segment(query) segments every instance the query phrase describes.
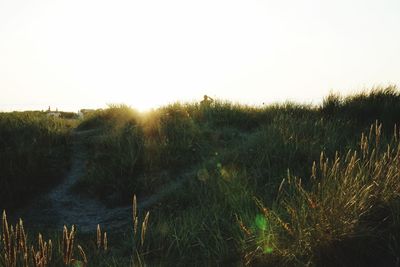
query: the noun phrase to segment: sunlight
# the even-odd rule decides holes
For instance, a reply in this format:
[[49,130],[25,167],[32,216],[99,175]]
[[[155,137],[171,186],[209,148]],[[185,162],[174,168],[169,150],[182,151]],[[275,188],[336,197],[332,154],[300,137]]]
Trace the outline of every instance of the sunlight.
[[0,267],[54,266],[398,266],[400,255],[400,175],[400,89],[400,0],[342,0],[330,1],[308,0],[145,0],[0,0],[0,209],[3,213],[0,224]]
[[[0,1],[0,82],[1,94],[0,109],[16,107],[25,103],[40,109],[49,105],[75,110],[86,106],[103,107],[108,103],[125,103],[140,110],[144,110],[177,101],[200,101],[204,94],[217,98],[258,105],[279,101],[319,102],[331,89],[346,92],[374,86],[400,83],[400,74],[395,64],[400,60],[400,54],[396,51],[400,44],[399,19],[395,10],[399,9],[399,3],[388,1],[384,4],[358,0],[351,4],[340,0],[332,4],[324,4],[310,0],[300,3],[296,1],[202,1],[197,3],[178,0],[168,1],[77,1],[37,1],[17,0],[13,1]],[[337,13],[341,13],[341,22],[337,22]],[[355,20],[354,13],[359,14]]]

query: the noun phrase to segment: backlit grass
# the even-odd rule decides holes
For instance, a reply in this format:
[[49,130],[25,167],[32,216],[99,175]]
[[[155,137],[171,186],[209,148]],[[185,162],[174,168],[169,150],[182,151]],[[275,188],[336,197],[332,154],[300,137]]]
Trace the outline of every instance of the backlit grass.
[[[400,95],[395,86],[349,96],[329,95],[321,106],[286,103],[260,107],[246,106],[217,100],[207,107],[196,103],[176,103],[145,113],[139,113],[126,106],[112,106],[108,109],[94,112],[80,123],[78,130],[95,130],[94,136],[84,143],[88,153],[85,173],[76,186],[79,192],[99,199],[108,204],[131,204],[131,194],[136,193],[143,198],[157,193],[179,180],[176,190],[167,194],[151,207],[151,219],[148,224],[145,244],[136,263],[151,266],[203,266],[208,265],[234,266],[247,264],[257,266],[394,266],[400,257],[399,232],[399,151]],[[115,253],[99,256],[97,261],[95,249],[85,250],[89,266],[102,263],[106,266],[126,266],[132,254],[125,253],[133,244],[120,238]],[[108,240],[113,240],[113,233],[107,233]]]
[[75,123],[71,120],[48,117],[44,112],[14,112],[12,113],[0,113],[0,186],[1,190],[0,197],[0,208],[13,208],[25,203],[29,198],[41,193],[61,180],[68,165],[69,157],[69,134]]

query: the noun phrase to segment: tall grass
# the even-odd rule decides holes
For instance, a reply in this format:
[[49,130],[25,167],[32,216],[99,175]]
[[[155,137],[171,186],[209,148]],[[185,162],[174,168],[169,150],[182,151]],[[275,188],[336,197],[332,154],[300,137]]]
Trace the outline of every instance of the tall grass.
[[50,239],[46,241],[40,232],[33,244],[29,238],[21,218],[15,225],[10,224],[7,219],[6,212],[3,211],[2,218],[2,222],[0,246],[0,266],[9,267],[39,267],[62,266],[79,266],[83,267],[90,266],[145,266],[145,256],[147,252],[146,239],[146,235],[148,231],[149,216],[150,212],[146,212],[145,218],[140,218],[137,210],[136,195],[133,199],[132,243],[130,245],[132,249],[131,254],[131,258],[127,261],[115,259],[108,246],[108,242],[107,233],[101,231],[101,227],[98,225],[96,233],[96,239],[89,237],[89,240],[84,240],[88,254],[85,251],[84,246],[78,243],[77,227],[73,224],[69,229],[64,225],[61,239],[55,242]]
[[378,120],[384,122],[383,126],[387,132],[390,132],[394,124],[399,122],[398,115],[400,111],[400,93],[396,86],[390,86],[386,88],[375,88],[371,90],[348,96],[342,96],[338,94],[331,94],[325,98],[323,104],[320,109],[323,114],[329,118],[352,121],[352,123],[359,127],[362,126],[364,127],[371,123],[371,120]]
[[400,253],[393,248],[398,249],[399,233],[400,168],[400,144],[397,129],[390,143],[381,143],[381,126],[377,123],[371,127],[369,134],[362,134],[358,149],[349,150],[344,156],[338,153],[330,159],[322,152],[318,163],[313,164],[309,185],[304,185],[303,180],[290,174],[281,182],[277,199],[270,209],[258,202],[261,210],[254,227],[250,229],[243,227],[247,237],[246,242],[248,251],[245,256],[246,262],[271,266],[282,265],[321,266],[394,266],[399,259]]
[[[148,237],[150,258],[157,259],[168,265],[186,265],[192,262],[211,264],[235,264],[242,260],[241,256],[247,254],[245,261],[262,264],[320,265],[327,264],[322,260],[328,258],[330,250],[318,243],[322,237],[308,237],[293,241],[285,228],[291,226],[290,213],[282,203],[285,193],[292,202],[292,209],[301,215],[303,225],[297,226],[298,236],[311,234],[310,228],[325,229],[320,219],[302,198],[305,193],[318,187],[313,179],[305,179],[313,174],[310,167],[323,152],[324,157],[334,158],[336,150],[342,156],[359,145],[361,132],[369,132],[369,126],[379,117],[384,129],[393,129],[394,124],[400,122],[400,113],[394,113],[399,102],[397,89],[391,87],[347,97],[328,97],[321,106],[300,105],[293,103],[278,104],[264,107],[244,106],[218,101],[206,107],[193,103],[186,104],[176,103],[153,111],[147,114],[139,114],[126,107],[113,107],[89,118],[92,122],[85,125],[108,125],[88,145],[92,155],[103,153],[103,160],[94,156],[90,159],[88,175],[94,178],[86,183],[86,188],[106,202],[112,202],[113,194],[126,195],[120,201],[129,202],[129,190],[140,190],[143,195],[154,194],[180,174],[190,176],[179,189],[162,200],[162,205],[153,207],[152,230]],[[346,184],[327,184],[325,190],[318,192],[320,199],[331,192],[331,202],[338,196],[328,190],[329,186],[338,194],[345,191],[340,188],[356,190],[348,179]],[[381,147],[390,143],[391,130],[379,134]],[[345,236],[349,232],[343,232],[338,220],[330,218],[331,228]],[[134,120],[134,130],[124,137],[123,132]],[[337,251],[331,250],[338,255],[344,251],[352,251],[345,246]],[[249,230],[250,236],[245,238],[240,226]],[[346,254],[349,261],[364,258]],[[275,217],[265,217],[264,210],[270,211]],[[365,247],[353,245],[368,254]],[[96,185],[109,189],[104,193]],[[296,177],[302,177],[300,191],[299,183]],[[359,186],[370,186],[364,180]],[[281,185],[282,177],[286,177],[285,183]],[[343,158],[341,165],[349,163]],[[313,225],[309,218],[315,216]],[[392,247],[396,247],[396,242],[390,242]],[[270,247],[259,243],[274,244]],[[140,149],[130,144],[139,144]],[[336,209],[339,214],[343,206]],[[288,228],[294,233],[295,229]]]
[[86,191],[103,199],[108,198],[109,201],[116,202],[127,201],[133,192],[142,192],[146,190],[146,184],[142,183],[138,177],[142,174],[144,157],[143,146],[143,130],[139,125],[140,119],[135,112],[126,106],[112,106],[108,109],[95,112],[88,117],[79,125],[78,129],[82,130],[89,129],[98,129],[98,134],[92,138],[86,143],[87,148],[86,173],[76,186],[79,191]]
[[69,132],[73,126],[73,122],[67,120],[47,117],[45,113],[39,112],[14,112],[12,113],[0,113],[0,186],[1,190],[0,197],[0,208],[13,208],[22,204],[29,198],[45,190],[62,179],[65,170],[68,166],[69,152]]
[[[149,196],[158,192],[178,177],[185,177],[173,192],[163,198],[151,208],[152,218],[149,224],[144,213],[142,222],[146,221],[146,228],[139,221],[139,216],[133,208],[133,236],[129,242],[120,240],[123,252],[117,262],[126,264],[126,255],[136,255],[130,262],[139,265],[149,261],[163,266],[214,265],[230,266],[243,264],[267,266],[394,266],[400,260],[398,183],[399,145],[399,132],[395,125],[400,125],[400,95],[395,86],[345,97],[334,95],[328,96],[321,106],[300,105],[293,103],[278,104],[262,107],[245,106],[216,100],[208,106],[192,103],[175,103],[142,115],[126,106],[114,106],[91,114],[78,126],[78,130],[96,129],[94,136],[86,140],[87,153],[86,174],[77,184],[82,193],[87,192],[107,203],[131,203],[131,192],[139,192],[141,196]],[[79,260],[118,266],[101,255],[109,253],[111,233],[104,242],[104,232],[99,228],[96,240],[83,258],[76,249]],[[143,240],[141,230],[151,229]],[[104,248],[106,242],[108,247],[107,253]]]

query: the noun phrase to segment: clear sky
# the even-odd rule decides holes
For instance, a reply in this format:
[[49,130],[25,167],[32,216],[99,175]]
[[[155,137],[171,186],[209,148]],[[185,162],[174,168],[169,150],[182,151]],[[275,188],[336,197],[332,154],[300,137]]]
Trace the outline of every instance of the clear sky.
[[292,100],[305,103],[319,103],[331,90],[344,93],[357,91],[379,85],[400,84],[400,0],[394,0],[292,0],[198,0],[30,0],[0,0],[0,110],[45,109],[49,106],[75,111],[81,108],[103,107],[108,103],[125,103],[142,110],[179,100],[184,101],[200,100],[204,94],[223,99],[252,104],[257,104]]

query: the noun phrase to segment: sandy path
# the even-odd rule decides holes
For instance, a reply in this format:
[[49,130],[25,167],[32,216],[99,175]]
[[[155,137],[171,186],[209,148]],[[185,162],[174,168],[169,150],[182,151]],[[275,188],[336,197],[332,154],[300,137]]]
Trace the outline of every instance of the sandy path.
[[[97,224],[101,224],[102,228],[112,232],[122,231],[131,224],[131,206],[117,207],[111,208],[107,207],[97,200],[72,193],[71,188],[75,183],[85,172],[85,164],[87,153],[85,149],[84,143],[85,138],[89,138],[97,131],[91,130],[73,133],[73,149],[72,164],[69,173],[62,183],[58,185],[48,193],[35,200],[29,205],[15,214],[14,218],[23,218],[25,224],[30,228],[41,230],[46,229],[52,229],[56,230],[61,229],[63,225],[70,225],[75,224],[80,232],[92,232],[96,230]],[[139,210],[147,209],[158,202],[164,197],[178,189],[191,175],[185,175],[173,181],[167,185],[158,193],[143,199],[139,199]]]

